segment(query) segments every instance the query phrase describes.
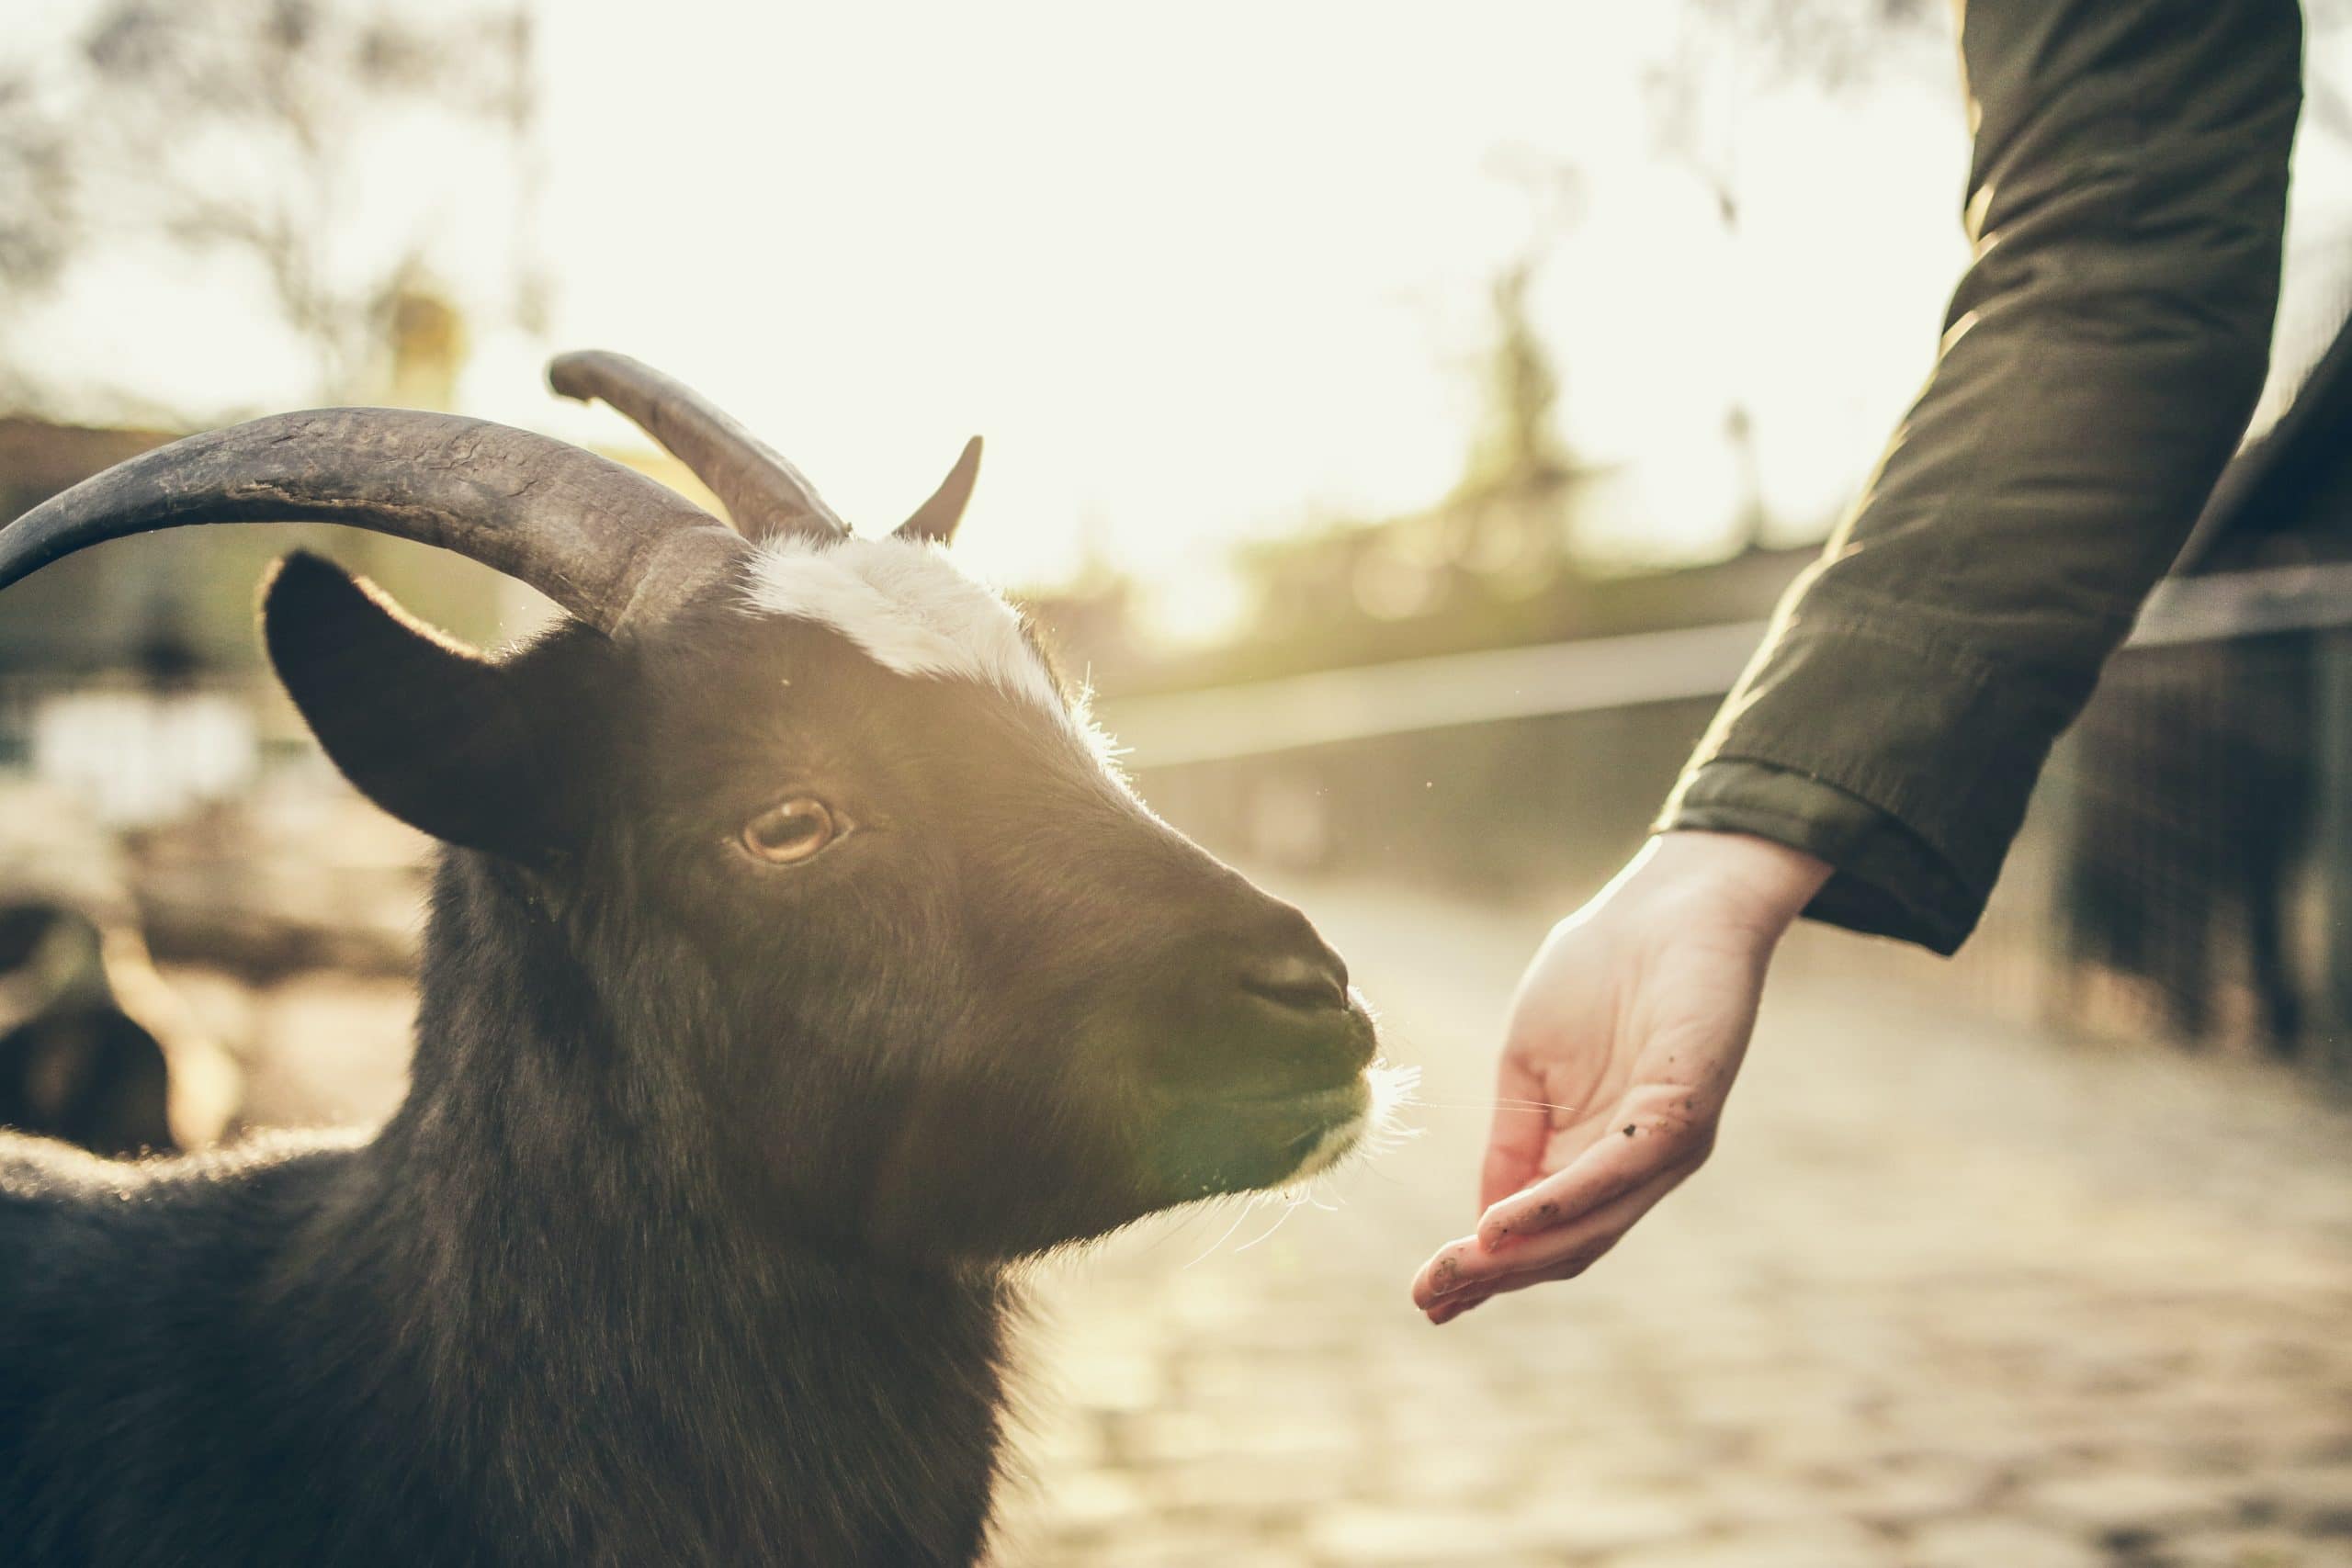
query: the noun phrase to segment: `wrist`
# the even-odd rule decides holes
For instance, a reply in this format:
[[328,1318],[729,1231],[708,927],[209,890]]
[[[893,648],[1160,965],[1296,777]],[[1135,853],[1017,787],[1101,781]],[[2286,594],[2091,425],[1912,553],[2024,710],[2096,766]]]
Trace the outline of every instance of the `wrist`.
[[1650,840],[1636,862],[1645,878],[1680,888],[1704,899],[1709,906],[1775,939],[1798,918],[1833,874],[1833,867],[1820,857],[1758,836],[1741,832],[1679,829],[1660,833]]

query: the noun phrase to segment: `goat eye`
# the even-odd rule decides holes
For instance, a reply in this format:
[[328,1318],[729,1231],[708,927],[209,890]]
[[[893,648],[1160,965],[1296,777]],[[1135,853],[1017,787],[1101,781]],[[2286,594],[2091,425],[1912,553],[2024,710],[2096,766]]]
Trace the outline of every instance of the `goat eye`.
[[807,860],[827,847],[842,831],[831,810],[821,801],[809,797],[797,797],[766,809],[752,819],[742,829],[741,841],[746,851],[759,860],[774,864],[788,864]]

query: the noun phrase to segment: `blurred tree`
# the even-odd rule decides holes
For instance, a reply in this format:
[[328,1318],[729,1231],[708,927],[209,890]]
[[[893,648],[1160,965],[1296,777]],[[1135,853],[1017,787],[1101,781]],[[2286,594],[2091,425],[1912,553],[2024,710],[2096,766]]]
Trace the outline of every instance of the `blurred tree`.
[[[398,197],[363,175],[367,138],[403,114],[427,111],[503,142],[517,179],[528,181],[528,138],[535,113],[529,9],[515,0],[489,0],[470,13],[353,0],[101,0],[65,51],[0,77],[0,298],[19,310],[43,298],[98,253],[155,243],[189,256],[235,255],[257,266],[277,313],[314,364],[317,396],[332,401],[376,390],[384,378],[390,337],[423,286],[436,211],[416,216],[407,236],[386,243],[379,230]],[[543,290],[519,236],[503,311],[534,327]],[[499,161],[434,169],[417,184],[425,203]]]
[[1842,86],[1880,70],[1888,63],[1888,44],[1892,39],[1938,37],[1948,33],[1953,7],[1950,0],[1686,0],[1687,36],[1694,30],[1751,48],[1772,72],[1804,75],[1831,87]]
[[[1653,141],[1662,157],[1684,169],[1707,193],[1727,238],[1738,241],[1743,214],[1736,106],[1751,89],[1796,80],[1830,92],[1856,90],[1893,72],[1947,79],[1956,71],[1952,0],[1683,0],[1680,26],[1664,60],[1651,70],[1645,84],[1651,109]],[[2306,73],[2306,121],[2321,134],[2352,141],[2352,103],[2340,82],[2318,63],[2326,44],[2352,23],[2352,0],[2302,0],[2313,65]],[[1772,521],[1763,499],[1758,433],[1750,399],[1736,389],[1724,412],[1723,430],[1743,490],[1738,510],[1747,548],[1759,546]]]
[[0,139],[0,276],[17,288],[43,286],[53,279],[65,252],[66,194],[70,186],[66,141],[61,127],[41,123],[32,110],[34,88],[24,72],[0,75],[0,123],[8,132]]
[[1540,265],[1540,254],[1524,254],[1503,270],[1490,284],[1493,333],[1486,367],[1485,407],[1456,494],[1464,500],[1550,490],[1570,472],[1572,466],[1555,424],[1561,387],[1551,351],[1532,320],[1527,294]]
[[1531,291],[1565,238],[1582,222],[1586,202],[1585,176],[1575,163],[1528,146],[1515,144],[1495,150],[1487,159],[1488,173],[1526,193],[1529,230],[1514,258],[1495,274],[1488,285],[1489,332],[1474,367],[1482,403],[1463,472],[1451,500],[1457,504],[1496,497],[1551,491],[1575,469],[1557,425],[1561,384],[1554,351],[1532,316]]
[[[1948,37],[1951,6],[1945,0],[1684,0],[1681,26],[1667,56],[1646,77],[1654,143],[1663,159],[1682,168],[1705,192],[1727,239],[1737,243],[1744,220],[1736,107],[1751,82],[1802,78],[1831,92],[1847,89],[1895,67],[1917,72],[1933,53],[1938,70],[1950,70],[1949,51],[1921,47]],[[1762,465],[1752,398],[1736,388],[1724,409],[1721,431],[1741,488],[1736,511],[1742,549],[1758,549],[1773,522],[1762,490]]]

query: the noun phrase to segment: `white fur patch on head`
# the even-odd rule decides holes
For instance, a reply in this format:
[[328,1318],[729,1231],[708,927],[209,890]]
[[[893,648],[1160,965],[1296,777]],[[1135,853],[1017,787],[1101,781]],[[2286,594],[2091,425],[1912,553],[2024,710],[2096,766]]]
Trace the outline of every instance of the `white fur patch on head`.
[[757,612],[820,623],[848,638],[886,668],[907,675],[969,678],[1037,703],[1058,716],[1065,711],[1053,680],[1023,633],[1016,613],[999,594],[963,573],[936,547],[889,537],[831,540],[785,536],[763,543],[756,551],[747,598]]

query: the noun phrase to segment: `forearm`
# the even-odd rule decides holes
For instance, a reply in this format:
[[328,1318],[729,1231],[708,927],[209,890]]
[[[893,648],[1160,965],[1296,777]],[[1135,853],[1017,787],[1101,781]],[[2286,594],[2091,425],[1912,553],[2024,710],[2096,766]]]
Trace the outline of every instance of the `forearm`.
[[1975,921],[2052,740],[2075,716],[2148,590],[2172,559],[2241,432],[2261,384],[2277,293],[2287,164],[2300,96],[2300,22],[2290,0],[2129,5],[2111,0],[1979,0],[1966,13],[1962,39],[1978,126],[1967,216],[1975,255],[1953,299],[1938,366],[1855,510],[1783,604],[1773,634],[1722,711],[1668,807],[1661,826],[1746,830],[1821,854],[1838,869],[1813,912],[1950,951]]

